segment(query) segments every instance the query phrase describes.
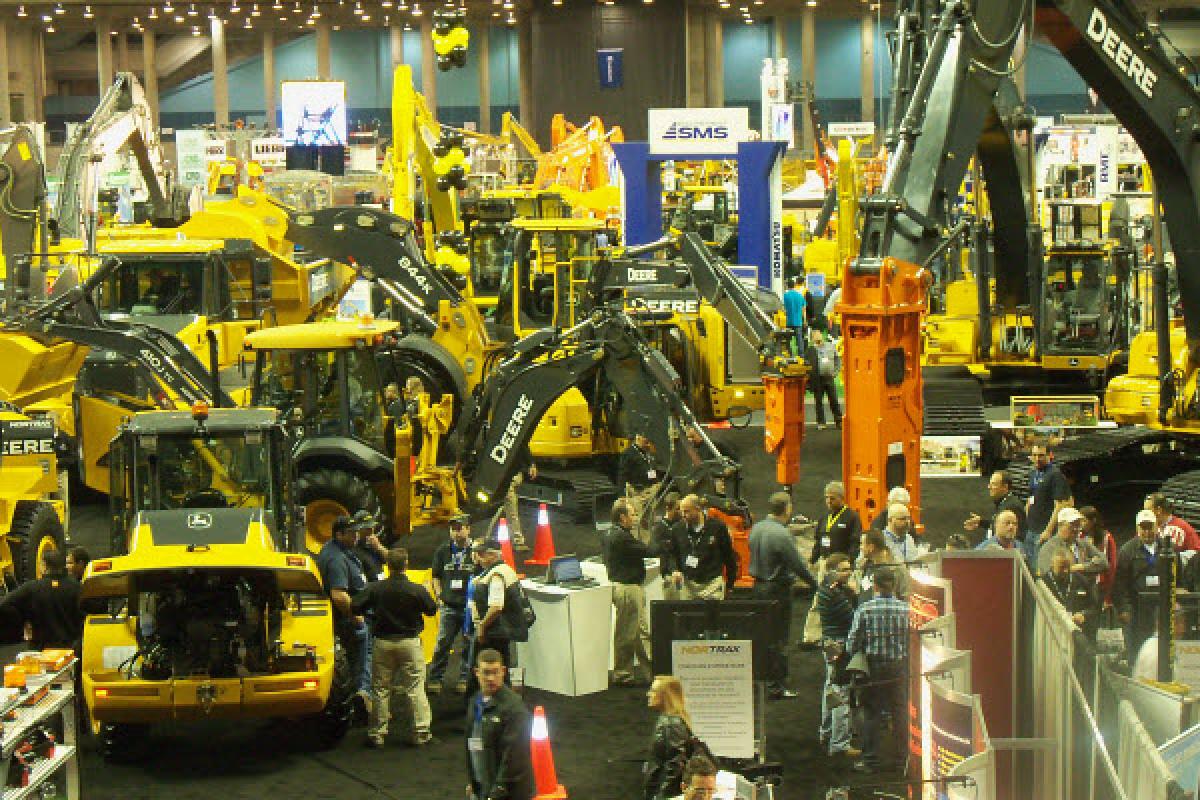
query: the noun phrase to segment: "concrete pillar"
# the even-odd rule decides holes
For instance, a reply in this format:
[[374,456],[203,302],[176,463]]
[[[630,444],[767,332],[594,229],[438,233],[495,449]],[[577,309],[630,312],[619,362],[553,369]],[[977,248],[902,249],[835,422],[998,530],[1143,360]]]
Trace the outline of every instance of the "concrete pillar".
[[724,107],[723,66],[723,33],[724,19],[714,11],[709,11],[705,25],[705,51],[707,55],[707,66],[705,76],[705,94],[707,107]]
[[405,62],[404,53],[403,27],[396,25],[389,27],[390,51],[391,62],[393,74],[396,67]]
[[478,43],[475,48],[479,63],[479,131],[487,133],[491,131],[491,102],[490,79],[490,23],[486,21],[472,33],[472,44]]
[[772,41],[771,44],[771,57],[777,59],[786,57],[786,18],[777,15],[771,18]]
[[10,101],[10,88],[9,73],[10,67],[8,45],[8,22],[0,19],[0,125],[8,125],[12,120]]
[[518,18],[518,79],[519,101],[518,113],[521,124],[528,130],[533,131],[534,98],[532,77],[533,55],[532,30],[532,20],[529,12],[524,12]]
[[[801,43],[801,80],[807,91],[815,90],[815,71],[816,63],[815,40],[815,9],[811,7],[804,7],[802,14]],[[814,143],[814,134],[811,117],[806,108],[799,111],[802,122],[803,132],[803,139],[800,150],[807,155],[815,152]]]
[[322,80],[329,80],[331,76],[331,24],[327,17],[323,17],[318,20],[316,28],[316,55],[317,77]]
[[279,124],[277,116],[275,69],[275,39],[273,30],[269,28],[264,30],[262,50],[263,54],[264,106],[266,125],[269,129],[276,129]]
[[155,126],[159,126],[159,98],[157,60],[156,34],[150,30],[145,30],[142,35],[143,45],[143,86]]
[[688,3],[686,13],[685,36],[686,59],[685,92],[686,103],[690,107],[711,107],[714,88],[719,87],[722,79],[722,62],[719,49],[719,34],[715,41],[712,32],[715,25],[719,31],[720,20],[715,12],[697,2]]
[[421,92],[424,96],[429,109],[435,118],[437,117],[437,74],[436,55],[433,44],[432,35],[432,21],[428,13],[421,18],[419,29],[420,33],[421,53]]
[[875,60],[876,30],[874,13],[865,7],[861,12],[862,30],[862,50],[863,54],[861,66],[861,120],[875,122]]
[[214,114],[215,121],[218,126],[227,126],[230,122],[230,116],[228,82],[228,69],[224,21],[218,17],[210,19],[213,75],[213,92]]
[[44,32],[40,29],[35,29],[31,40],[32,49],[33,93],[33,121],[45,121],[44,99],[47,93],[46,88],[46,70],[44,40]]
[[110,35],[111,23],[109,19],[101,17],[97,20],[96,28],[97,50],[97,62],[99,93],[101,97],[113,83],[114,72],[112,39]]
[[34,34],[34,28],[30,26],[20,26],[16,39],[17,61],[23,65],[20,73],[18,89],[22,97],[22,109],[21,118],[17,122],[33,121],[35,108],[34,93],[33,63],[32,56],[34,49],[32,42]]
[[117,39],[117,49],[116,72],[136,72],[131,62],[129,49],[128,36],[125,32],[119,32]]

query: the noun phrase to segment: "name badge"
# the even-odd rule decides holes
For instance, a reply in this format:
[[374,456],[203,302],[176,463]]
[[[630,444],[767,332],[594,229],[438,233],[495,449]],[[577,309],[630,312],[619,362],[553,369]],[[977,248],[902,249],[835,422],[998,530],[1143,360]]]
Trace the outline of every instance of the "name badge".
[[450,581],[450,588],[453,590],[460,590],[464,588],[464,581],[460,579],[455,579]]
[[484,746],[482,737],[468,737],[468,747],[471,752],[483,752]]
[[647,476],[649,480],[656,480],[657,475],[656,470],[651,469],[647,472]]
[[828,535],[821,537],[821,546],[825,548],[831,547],[831,538]]
[[694,555],[689,555],[685,560],[685,566],[693,569],[697,567],[699,562],[698,557]]
[[1160,577],[1157,575],[1146,575],[1146,587],[1158,587],[1160,584]]

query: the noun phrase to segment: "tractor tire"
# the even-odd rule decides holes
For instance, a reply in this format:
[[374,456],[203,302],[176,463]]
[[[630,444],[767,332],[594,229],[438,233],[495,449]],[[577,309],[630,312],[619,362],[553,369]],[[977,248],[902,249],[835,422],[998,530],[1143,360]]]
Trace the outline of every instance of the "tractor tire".
[[316,468],[299,474],[296,485],[297,502],[305,508],[305,548],[315,556],[330,537],[334,520],[340,515],[352,515],[361,510],[366,511],[388,527],[381,500],[371,485],[360,477],[344,470],[329,468]]
[[332,749],[341,741],[352,726],[354,714],[354,698],[356,694],[357,677],[351,674],[351,666],[345,650],[336,642],[334,654],[334,669],[330,694],[325,708],[309,718],[316,747],[321,750]]
[[138,760],[144,754],[147,740],[149,736],[150,726],[146,724],[125,724],[101,723],[97,737],[102,758],[107,762],[124,763]]
[[16,578],[20,584],[40,577],[43,571],[41,560],[43,552],[48,549],[64,550],[65,546],[65,534],[62,524],[52,506],[46,502],[19,503],[11,523],[10,540]]

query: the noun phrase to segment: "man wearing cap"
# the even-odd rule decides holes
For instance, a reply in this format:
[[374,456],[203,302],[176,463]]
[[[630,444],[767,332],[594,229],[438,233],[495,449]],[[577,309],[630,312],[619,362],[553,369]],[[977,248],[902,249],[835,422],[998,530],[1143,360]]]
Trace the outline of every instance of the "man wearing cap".
[[1158,539],[1158,523],[1153,511],[1142,509],[1136,516],[1136,536],[1125,543],[1118,552],[1117,569],[1113,586],[1112,600],[1124,629],[1127,658],[1135,658],[1143,642],[1155,629],[1156,602],[1144,602],[1141,596],[1143,592],[1156,593],[1160,588],[1161,545]]
[[467,586],[475,575],[474,564],[470,551],[470,533],[469,520],[466,515],[458,515],[449,521],[449,541],[443,543],[433,554],[431,576],[435,599],[439,605],[439,628],[430,671],[428,688],[432,692],[440,692],[453,645],[461,633],[463,644],[460,650],[460,677],[455,688],[461,693],[465,690],[471,667],[469,657],[470,639],[464,626],[467,604]]
[[519,596],[519,578],[516,572],[504,562],[500,542],[492,537],[475,545],[481,571],[480,575],[474,579],[473,608],[476,652],[485,648],[495,649],[503,655],[506,665],[511,665],[510,644],[525,635],[524,618]]
[[365,510],[360,510],[353,515],[351,522],[356,534],[356,542],[354,546],[354,553],[358,558],[368,581],[381,580],[384,576],[384,568],[387,552],[378,535],[378,522],[372,514]]
[[315,559],[324,587],[330,598],[334,611],[334,632],[345,651],[353,674],[359,676],[358,696],[368,713],[372,705],[369,682],[363,683],[369,674],[366,659],[367,646],[369,634],[364,617],[355,613],[352,606],[352,597],[363,590],[367,584],[362,566],[353,548],[358,535],[349,515],[336,517],[332,527],[332,536],[322,547]]
[[632,511],[635,523],[641,528],[640,521],[643,509],[653,497],[661,482],[661,472],[657,467],[651,453],[651,443],[643,433],[637,432],[628,447],[621,453],[618,464],[618,486],[624,487],[626,495],[632,502]]
[[1052,571],[1054,554],[1064,551],[1070,556],[1072,563],[1069,572],[1097,575],[1108,570],[1108,558],[1091,542],[1090,537],[1082,537],[1084,516],[1075,508],[1068,506],[1059,510],[1056,536],[1041,546],[1038,552],[1037,563],[1037,574],[1046,575]]

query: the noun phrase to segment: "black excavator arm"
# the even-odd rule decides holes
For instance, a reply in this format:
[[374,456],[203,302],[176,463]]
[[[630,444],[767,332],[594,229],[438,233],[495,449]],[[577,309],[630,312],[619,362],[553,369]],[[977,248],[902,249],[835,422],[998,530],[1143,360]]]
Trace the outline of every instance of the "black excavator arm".
[[[198,358],[173,335],[150,325],[104,319],[95,305],[93,291],[120,267],[119,259],[109,258],[81,285],[71,287],[49,301],[25,313],[9,317],[2,326],[9,331],[18,331],[48,342],[67,341],[116,353],[141,366],[174,398],[189,404],[204,403],[210,406],[232,407],[236,404],[219,386],[211,373]],[[16,268],[14,278],[29,277],[27,264]]]
[[741,509],[737,465],[723,456],[705,434],[680,396],[680,378],[662,354],[649,345],[625,313],[604,308],[595,310],[588,319],[566,332],[547,328],[517,342],[509,359],[501,363],[477,389],[465,414],[459,450],[469,501],[483,505],[499,502],[513,475],[523,466],[528,444],[543,414],[562,393],[575,386],[587,396],[598,400],[614,434],[631,437],[636,431],[646,435],[668,469],[667,481],[690,492],[699,488],[724,495],[726,506]]
[[445,301],[456,307],[467,301],[462,294],[441,271],[427,261],[416,240],[413,224],[406,219],[382,210],[360,207],[337,206],[310,212],[298,212],[285,208],[289,222],[286,238],[317,255],[350,265],[382,288],[404,312],[404,321],[417,332],[430,335],[437,329],[436,316],[440,302]]

